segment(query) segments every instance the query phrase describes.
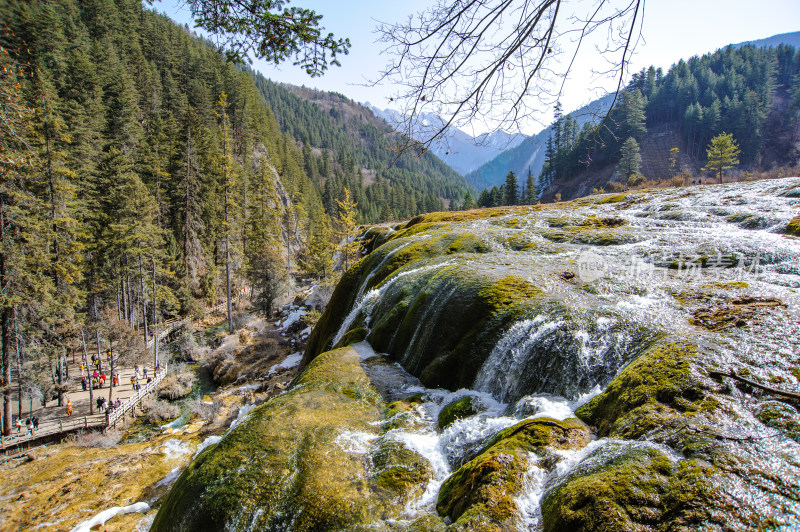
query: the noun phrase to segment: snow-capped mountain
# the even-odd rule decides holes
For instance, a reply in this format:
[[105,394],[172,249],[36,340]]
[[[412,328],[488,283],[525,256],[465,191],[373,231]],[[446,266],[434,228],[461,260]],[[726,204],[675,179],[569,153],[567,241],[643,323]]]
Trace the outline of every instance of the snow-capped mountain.
[[[516,147],[525,139],[525,135],[508,133],[504,131],[499,131],[474,137],[457,128],[450,128],[450,132],[444,140],[431,146],[430,150],[450,167],[463,176],[477,169],[506,150]],[[399,131],[402,131],[403,117],[398,111],[390,109],[380,109],[367,103],[363,104],[372,110],[378,116],[382,118],[390,125]],[[441,118],[433,114],[422,114],[420,118],[422,127],[431,130],[444,123]]]

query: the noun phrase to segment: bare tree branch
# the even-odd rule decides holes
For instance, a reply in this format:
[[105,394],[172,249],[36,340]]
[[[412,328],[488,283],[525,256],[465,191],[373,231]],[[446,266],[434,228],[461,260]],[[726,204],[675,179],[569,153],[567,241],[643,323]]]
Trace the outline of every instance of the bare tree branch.
[[[487,129],[519,131],[521,125],[542,116],[542,111],[551,107],[562,94],[580,51],[594,40],[601,39],[602,45],[595,44],[595,51],[610,62],[610,68],[596,74],[616,78],[617,93],[624,87],[628,64],[639,37],[645,0],[595,0],[588,6],[556,0],[437,0],[435,5],[401,23],[381,23],[377,31],[391,59],[372,85],[390,83],[397,88],[393,99],[399,104],[403,122],[400,126],[406,138],[400,150],[413,149],[421,154],[434,142],[446,142],[448,129],[479,124]],[[436,114],[442,119],[431,124],[421,118],[426,113]]]

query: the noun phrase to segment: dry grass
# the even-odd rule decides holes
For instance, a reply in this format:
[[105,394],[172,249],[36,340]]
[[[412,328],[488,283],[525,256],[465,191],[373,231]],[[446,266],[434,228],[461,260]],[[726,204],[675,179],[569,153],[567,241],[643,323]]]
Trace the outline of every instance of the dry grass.
[[112,430],[104,433],[100,431],[91,431],[83,433],[78,433],[75,437],[70,439],[76,447],[108,449],[117,445],[121,439],[122,436],[120,432]]
[[148,421],[155,423],[167,421],[177,418],[180,414],[180,408],[176,405],[160,400],[145,400],[142,404],[142,408]]
[[194,380],[194,375],[189,372],[181,372],[179,373],[172,373],[166,376],[159,385],[157,390],[157,394],[160,399],[173,400],[181,398],[191,393]]

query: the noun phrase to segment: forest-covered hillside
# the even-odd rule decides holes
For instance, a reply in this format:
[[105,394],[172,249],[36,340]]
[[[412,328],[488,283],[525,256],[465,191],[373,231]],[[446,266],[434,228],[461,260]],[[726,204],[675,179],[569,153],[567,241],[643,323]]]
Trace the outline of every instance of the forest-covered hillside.
[[335,215],[337,198],[341,198],[343,189],[347,188],[353,192],[363,222],[368,223],[410,217],[419,213],[443,210],[446,206],[443,200],[460,198],[468,187],[465,179],[428,151],[421,155],[410,152],[399,154],[396,148],[401,142],[397,133],[369,109],[340,94],[277,84],[257,74],[253,77],[256,85],[274,114],[282,130],[303,144],[304,171],[323,190],[323,199],[328,213]]
[[[402,156],[394,167],[385,128],[375,124],[375,118],[337,116],[353,103],[337,96],[317,95],[313,98],[340,98],[344,105],[324,108],[231,63],[217,48],[161,15],[143,8],[141,0],[4,1],[0,45],[0,228],[0,310],[3,380],[9,383],[11,349],[17,350],[25,387],[52,391],[52,369],[68,351],[80,347],[83,328],[118,354],[137,351],[129,331],[146,340],[154,321],[202,313],[202,308],[246,287],[255,289],[258,305],[266,311],[289,269],[327,278],[331,273],[336,245],[350,236],[355,224],[443,209],[444,199],[462,195],[465,182],[434,157]],[[346,266],[353,250],[344,245],[338,256]]]
[[738,167],[743,171],[763,170],[781,166],[793,167],[798,162],[798,112],[800,108],[800,55],[794,47],[785,45],[769,48],[747,45],[729,46],[714,53],[679,61],[667,73],[653,67],[635,74],[610,114],[600,123],[579,123],[573,114],[556,113],[556,120],[548,129],[469,175],[468,180],[478,186],[500,185],[509,170],[525,176],[527,168],[519,168],[521,161],[532,169],[534,161],[542,163],[537,192],[549,199],[558,193],[565,199],[588,193],[595,187],[601,187],[614,178],[626,184],[630,174],[617,171],[626,141],[633,139],[640,160],[632,182],[645,179],[668,179],[684,172],[702,178],[710,139],[722,133],[730,133],[741,150]]

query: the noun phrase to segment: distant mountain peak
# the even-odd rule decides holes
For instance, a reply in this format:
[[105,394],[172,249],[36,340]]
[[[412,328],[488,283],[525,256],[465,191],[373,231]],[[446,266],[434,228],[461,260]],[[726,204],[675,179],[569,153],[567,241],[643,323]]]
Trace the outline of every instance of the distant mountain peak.
[[[509,133],[501,130],[474,136],[458,128],[451,127],[441,142],[434,143],[430,149],[433,153],[454,170],[462,175],[472,172],[494,158],[505,150],[513,148],[520,144],[527,136],[517,133]],[[392,109],[381,109],[368,103],[363,104],[397,131],[402,131],[404,123],[404,116],[399,112]],[[420,124],[424,130],[433,132],[444,124],[443,119],[435,114],[426,113],[419,116]]]

